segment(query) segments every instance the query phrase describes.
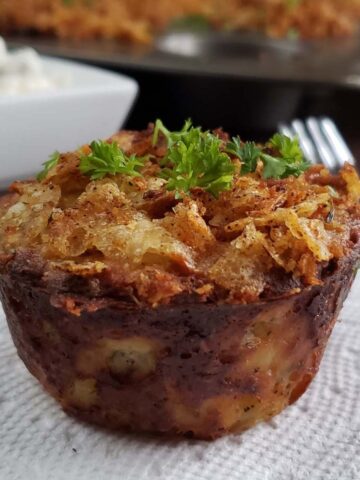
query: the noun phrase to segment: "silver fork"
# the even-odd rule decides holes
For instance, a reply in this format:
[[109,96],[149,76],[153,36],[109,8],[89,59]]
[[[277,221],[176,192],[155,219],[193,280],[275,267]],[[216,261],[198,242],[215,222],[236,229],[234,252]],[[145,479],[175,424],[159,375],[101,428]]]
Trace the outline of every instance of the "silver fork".
[[310,117],[305,120],[295,119],[290,124],[280,123],[278,126],[280,132],[291,138],[297,136],[305,157],[311,164],[324,164],[330,171],[335,172],[341,168],[346,161],[355,166],[355,159],[351,152],[342,135],[333,121],[327,117]]

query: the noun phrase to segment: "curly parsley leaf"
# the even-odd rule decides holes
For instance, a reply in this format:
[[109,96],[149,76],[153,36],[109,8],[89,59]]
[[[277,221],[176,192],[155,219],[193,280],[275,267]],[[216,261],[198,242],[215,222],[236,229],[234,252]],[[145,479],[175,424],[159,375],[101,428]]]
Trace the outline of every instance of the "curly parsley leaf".
[[239,137],[233,137],[232,142],[229,142],[227,145],[226,151],[231,154],[241,159],[242,164],[241,169],[241,173],[244,174],[254,172],[256,169],[258,160],[261,154],[261,149],[253,142],[248,142],[242,143]]
[[287,168],[286,165],[282,159],[263,153],[261,155],[261,159],[264,165],[263,172],[263,177],[266,179],[273,178],[278,179],[286,177],[285,173]]
[[183,137],[187,135],[192,127],[192,121],[189,119],[185,121],[183,128],[179,131],[170,131],[166,128],[161,120],[157,118],[155,125],[153,136],[153,140],[152,142],[153,146],[158,145],[159,137],[160,132],[164,136],[167,142],[168,148],[170,148],[177,142],[181,141]]
[[277,133],[270,139],[269,144],[271,147],[279,153],[279,157],[274,157],[283,165],[283,169],[276,166],[273,169],[274,162],[269,162],[269,160],[264,159],[264,177],[267,178],[273,177],[274,178],[285,178],[291,175],[298,176],[308,169],[310,165],[305,159],[297,137],[292,139],[283,134]]
[[41,181],[47,177],[48,172],[58,164],[60,158],[60,154],[57,150],[55,152],[51,154],[48,160],[42,164],[44,168],[43,169],[37,176],[37,181]]
[[300,146],[298,138],[296,137],[292,139],[285,135],[277,133],[269,141],[270,145],[278,150],[282,158],[288,162],[293,163],[299,162],[303,161],[303,153]]
[[91,177],[91,180],[96,180],[104,178],[107,175],[112,175],[123,174],[129,176],[141,176],[138,170],[144,163],[144,159],[136,156],[136,155],[127,156],[120,148],[116,142],[109,143],[102,141],[93,141],[90,145],[92,152],[86,155],[81,155],[79,168],[82,173]]
[[193,127],[190,120],[187,121],[181,131],[175,132],[170,132],[163,124],[160,120],[157,120],[154,131],[153,144],[157,144],[160,132],[164,135],[167,141],[168,150],[164,158],[165,167],[161,172],[161,177],[168,181],[167,186],[168,190],[175,191],[178,198],[187,193],[193,188],[198,187],[202,188],[217,197],[219,193],[230,188],[235,171],[235,166],[232,162],[228,154],[222,150],[223,141],[215,135],[207,131],[204,132],[200,127]]
[[283,134],[277,133],[269,140],[266,148],[262,149],[253,142],[242,142],[238,136],[234,138],[227,144],[226,151],[230,154],[239,158],[242,164],[241,170],[241,174],[252,173],[256,171],[258,160],[261,160],[264,166],[263,171],[263,176],[265,179],[274,178],[285,178],[291,175],[298,176],[304,172],[310,165],[305,160],[297,138],[291,139]]

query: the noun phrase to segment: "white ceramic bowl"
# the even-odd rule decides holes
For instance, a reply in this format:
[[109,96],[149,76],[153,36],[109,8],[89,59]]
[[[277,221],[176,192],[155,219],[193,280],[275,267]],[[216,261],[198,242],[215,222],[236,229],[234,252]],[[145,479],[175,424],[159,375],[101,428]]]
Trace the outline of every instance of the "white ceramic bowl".
[[52,76],[69,78],[69,85],[52,91],[41,92],[18,95],[0,95],[0,189],[4,189],[12,180],[26,178],[41,170],[41,164],[56,150],[63,152],[74,150],[83,144],[93,140],[108,137],[121,128],[137,95],[139,85],[131,78],[96,68],[64,60],[42,57],[44,64],[44,70]]

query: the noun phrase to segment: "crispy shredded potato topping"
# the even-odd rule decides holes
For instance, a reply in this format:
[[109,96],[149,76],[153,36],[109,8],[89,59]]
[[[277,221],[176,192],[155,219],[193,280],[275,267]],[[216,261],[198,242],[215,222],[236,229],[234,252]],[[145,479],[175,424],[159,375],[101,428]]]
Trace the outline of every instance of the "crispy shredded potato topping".
[[143,132],[122,132],[112,137],[127,154],[150,154],[141,171],[143,177],[110,176],[94,181],[79,172],[80,152],[61,155],[58,163],[42,181],[15,182],[11,187],[12,197],[7,196],[0,204],[0,253],[8,255],[23,250],[34,251],[46,260],[48,270],[58,270],[79,277],[94,277],[111,283],[115,289],[130,291],[135,300],[155,304],[167,302],[178,295],[190,293],[203,301],[221,300],[235,303],[247,303],[291,293],[309,285],[320,285],[328,266],[348,253],[354,246],[354,234],[360,221],[360,180],[354,168],[346,164],[338,176],[334,176],[321,166],[313,166],[298,178],[263,180],[260,171],[242,176],[235,175],[231,189],[223,192],[216,198],[198,187],[179,199],[166,189],[166,182],[156,176],[162,156],[166,153],[163,146],[152,147],[152,127]]
[[46,33],[51,33],[63,38],[116,38],[141,43],[150,43],[155,33],[163,29],[175,19],[191,15],[201,15],[212,25],[218,28],[255,30],[264,32],[273,37],[283,37],[289,35],[298,35],[303,38],[317,38],[338,37],[350,35],[356,31],[360,15],[360,0],[228,0],[224,3],[217,0],[159,0],[155,2],[148,0],[137,1],[131,0],[0,0],[0,30],[34,30]]

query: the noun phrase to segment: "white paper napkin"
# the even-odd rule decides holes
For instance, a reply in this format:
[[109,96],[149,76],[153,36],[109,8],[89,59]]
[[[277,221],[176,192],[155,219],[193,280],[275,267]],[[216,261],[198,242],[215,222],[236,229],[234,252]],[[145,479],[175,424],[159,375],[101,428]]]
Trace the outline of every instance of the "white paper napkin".
[[295,404],[273,420],[241,435],[227,437],[211,443],[107,432],[78,422],[66,416],[25,369],[15,352],[1,311],[0,320],[0,480],[212,480],[360,480],[360,278],[358,278],[334,331],[319,373],[308,392]]

